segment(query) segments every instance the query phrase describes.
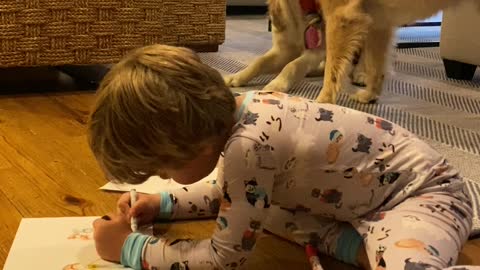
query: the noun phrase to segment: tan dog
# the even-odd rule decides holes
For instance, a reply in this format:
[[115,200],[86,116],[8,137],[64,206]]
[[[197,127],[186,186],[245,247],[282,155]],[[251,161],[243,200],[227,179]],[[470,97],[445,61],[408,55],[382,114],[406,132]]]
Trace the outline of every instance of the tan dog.
[[[224,77],[226,85],[235,87],[242,86],[246,84],[256,76],[263,74],[280,73],[277,77],[263,88],[266,90],[286,92],[296,83],[308,75],[315,76],[323,73],[325,55],[323,27],[322,20],[315,5],[315,0],[306,1],[300,0],[268,0],[270,17],[272,22],[272,47],[267,53],[256,59],[245,69],[235,74]],[[313,46],[306,44],[306,30],[313,30],[308,26],[314,26],[320,40]]]
[[[363,103],[368,103],[376,100],[381,93],[384,79],[385,61],[394,30],[397,26],[413,23],[417,20],[427,18],[444,9],[464,1],[476,1],[480,4],[480,0],[317,0],[321,8],[326,25],[326,39],[327,55],[323,88],[317,99],[317,102],[336,103],[337,94],[342,89],[342,85],[354,54],[362,50],[358,66],[360,70],[355,70],[353,78],[354,82],[366,84],[366,89],[357,91],[351,98]],[[365,68],[365,73],[361,72],[361,68]]]

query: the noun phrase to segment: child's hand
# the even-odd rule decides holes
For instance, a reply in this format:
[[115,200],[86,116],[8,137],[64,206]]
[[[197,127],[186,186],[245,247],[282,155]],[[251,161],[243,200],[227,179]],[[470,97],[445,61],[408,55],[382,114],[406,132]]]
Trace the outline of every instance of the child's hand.
[[94,236],[95,246],[98,254],[102,259],[113,262],[119,262],[120,260],[122,248],[125,241],[129,234],[132,232],[129,224],[125,216],[121,215],[108,215],[109,220],[106,220],[105,217],[98,219],[93,222]]
[[130,193],[128,192],[123,194],[120,198],[117,203],[118,211],[127,218],[127,222],[129,223],[132,216],[137,219],[138,225],[151,224],[159,214],[160,200],[161,199],[159,194],[152,195],[148,194],[137,193],[137,198],[136,202],[133,207],[130,207]]

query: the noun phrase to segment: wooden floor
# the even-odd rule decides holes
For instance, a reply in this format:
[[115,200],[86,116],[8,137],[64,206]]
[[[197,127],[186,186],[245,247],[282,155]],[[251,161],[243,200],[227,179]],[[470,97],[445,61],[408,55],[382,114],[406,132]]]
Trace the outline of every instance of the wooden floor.
[[[114,210],[118,194],[99,192],[98,187],[104,184],[105,180],[87,146],[85,136],[85,126],[89,109],[94,99],[94,92],[87,88],[80,91],[80,87],[67,77],[52,69],[0,70],[0,157],[0,269],[3,266],[20,221],[22,217],[49,217],[102,215]],[[248,269],[308,269],[308,265],[301,248],[270,235],[266,235],[260,241]],[[171,232],[191,236],[207,237],[215,225],[212,221],[198,221],[171,226]],[[480,239],[468,243],[461,255],[460,263],[480,265]],[[324,263],[332,265],[324,269],[339,269],[332,260],[322,259]]]

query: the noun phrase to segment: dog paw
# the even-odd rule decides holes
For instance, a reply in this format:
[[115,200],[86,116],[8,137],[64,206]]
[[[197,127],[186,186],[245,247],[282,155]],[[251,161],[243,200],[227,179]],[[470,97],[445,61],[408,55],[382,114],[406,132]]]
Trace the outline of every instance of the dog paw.
[[235,74],[224,76],[224,81],[227,86],[232,87],[237,87],[244,86],[247,82],[244,80],[243,80],[241,75],[237,73],[238,74]]
[[375,103],[378,98],[379,97],[375,94],[369,91],[363,90],[364,89],[360,90],[359,90],[355,93],[351,95],[350,96],[351,99],[356,101],[360,103],[364,103],[366,104],[371,103]]
[[322,91],[318,97],[317,97],[316,101],[319,103],[326,103],[335,104],[336,102],[336,96],[334,95],[322,94],[323,90]]
[[286,92],[288,91],[290,87],[288,82],[280,78],[277,78],[273,80],[264,87],[263,90],[270,91],[282,92]]
[[353,73],[352,78],[352,83],[357,86],[363,87],[367,86],[366,85],[367,74],[365,72],[357,71]]

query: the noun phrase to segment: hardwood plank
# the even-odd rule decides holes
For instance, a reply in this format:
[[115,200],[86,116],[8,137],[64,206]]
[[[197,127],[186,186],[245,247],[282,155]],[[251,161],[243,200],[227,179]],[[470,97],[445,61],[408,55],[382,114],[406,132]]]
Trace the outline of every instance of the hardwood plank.
[[[0,212],[0,220],[2,221],[0,224],[0,269],[2,269],[11,245],[15,236],[16,231],[22,217],[16,208],[7,198],[4,193],[0,190],[0,209],[2,209]],[[1,157],[0,160],[1,163]]]
[[459,265],[480,265],[480,239],[475,239],[467,242],[459,256],[458,262],[456,263]]
[[87,146],[85,135],[85,121],[87,117],[92,94],[83,94],[78,95],[72,94],[46,96],[30,95],[6,97],[0,98],[0,163],[0,201],[2,209],[2,220],[12,221],[1,226],[0,238],[2,241],[0,245],[0,264],[3,265],[21,217],[81,216],[79,215],[101,215],[115,210],[115,202],[120,194],[99,192],[98,187],[106,182]]
[[[58,164],[80,171],[84,175],[89,177],[98,184],[103,184],[105,180],[91,154],[85,138],[85,124],[87,115],[75,115],[58,106],[58,102],[54,102],[52,99],[43,97],[29,97],[18,100],[11,100],[3,102],[2,107],[7,108],[4,114],[9,119],[16,119],[9,121],[4,119],[4,124],[0,126],[0,130],[7,135],[9,142],[18,149],[26,149],[31,157],[35,159],[47,169],[55,173],[64,173],[64,170],[58,170]],[[16,134],[16,136],[8,136],[8,134]]]

